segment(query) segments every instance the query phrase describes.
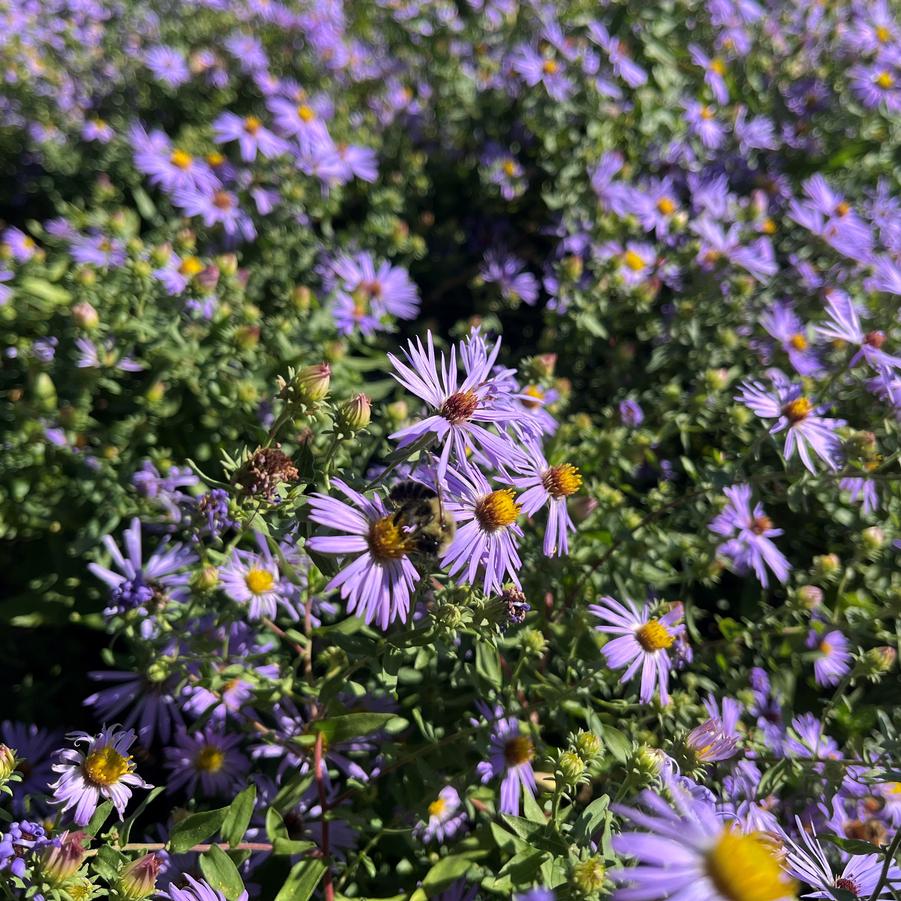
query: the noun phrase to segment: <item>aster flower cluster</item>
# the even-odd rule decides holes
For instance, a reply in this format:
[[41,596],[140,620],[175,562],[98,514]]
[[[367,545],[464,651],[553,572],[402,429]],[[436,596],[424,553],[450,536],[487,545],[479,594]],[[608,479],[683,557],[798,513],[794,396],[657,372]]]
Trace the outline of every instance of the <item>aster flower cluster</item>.
[[7,691],[0,721],[0,899],[234,901],[324,898],[749,901],[891,899],[901,894],[901,742],[897,558],[901,543],[901,209],[896,152],[901,95],[901,24],[886,0],[823,3],[708,0],[687,5],[521,1],[153,0],[7,0],[0,9],[4,89],[0,98],[0,555],[0,649]]

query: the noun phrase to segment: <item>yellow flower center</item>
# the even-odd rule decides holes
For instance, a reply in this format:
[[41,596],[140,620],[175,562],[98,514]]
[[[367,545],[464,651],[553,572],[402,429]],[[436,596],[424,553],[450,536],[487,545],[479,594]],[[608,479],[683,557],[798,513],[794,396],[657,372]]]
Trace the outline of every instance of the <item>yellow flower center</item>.
[[800,351],[805,350],[808,346],[808,342],[805,336],[799,333],[795,333],[790,337],[789,342],[792,348]]
[[206,161],[211,167],[216,168],[222,165],[225,161],[225,157],[221,153],[213,151],[206,155]]
[[626,266],[634,272],[638,272],[645,268],[646,264],[645,260],[636,252],[632,250],[627,250],[624,256],[624,262]]
[[711,71],[718,75],[723,76],[726,71],[726,66],[723,60],[719,58],[715,58],[710,61],[709,67]]
[[901,795],[901,783],[897,782],[893,782],[895,783],[890,783],[889,793],[899,795]]
[[699,114],[702,119],[706,120],[710,120],[713,118],[714,114],[711,108],[707,106],[703,106],[700,110]]
[[244,121],[244,130],[248,133],[252,135],[256,134],[262,126],[262,123],[260,119],[254,116],[247,116]]
[[824,654],[829,655],[832,651],[832,645],[826,641],[822,641],[819,646],[819,650]]
[[842,201],[837,204],[835,211],[839,217],[845,217],[850,211],[850,206],[847,201]]
[[193,157],[188,153],[179,149],[175,149],[170,156],[170,160],[171,164],[183,170],[187,170],[193,163]]
[[440,409],[440,414],[452,424],[457,424],[469,419],[479,405],[478,396],[473,391],[462,391],[454,394],[447,398]]
[[794,887],[784,876],[782,869],[771,845],[756,834],[744,835],[726,828],[706,857],[706,872],[719,894],[730,901],[778,901],[794,894]]
[[179,267],[179,273],[188,277],[192,277],[203,271],[205,267],[202,261],[198,258],[194,256],[187,256],[182,261]]
[[507,527],[514,523],[520,512],[520,505],[516,503],[513,489],[501,489],[492,492],[479,500],[475,506],[475,515],[480,524],[485,531],[494,532]]
[[96,129],[102,129],[106,127],[106,123],[103,119],[95,118],[91,120]]
[[244,580],[247,587],[253,594],[258,595],[263,594],[271,590],[275,582],[275,578],[272,573],[266,570],[258,568],[252,568],[246,574]]
[[96,785],[107,786],[115,784],[133,768],[129,758],[122,755],[111,746],[108,745],[90,752],[86,758],[83,767],[84,772],[90,781]]
[[195,760],[195,764],[198,770],[210,773],[216,773],[220,771],[224,763],[225,758],[225,754],[220,748],[210,745],[205,745],[196,756]]
[[555,74],[558,70],[558,65],[556,61],[551,59],[548,59],[543,62],[542,66],[542,70],[544,74],[551,75]]
[[769,517],[765,515],[753,517],[751,525],[751,530],[756,534],[761,535],[773,528],[773,522]]
[[505,174],[510,177],[514,176],[517,170],[516,167],[516,163],[510,159],[506,159],[502,164],[502,169]]
[[370,551],[374,559],[379,562],[401,559],[407,555],[412,548],[410,538],[394,520],[394,516],[386,515],[373,522],[370,527],[369,540]]
[[775,222],[771,219],[767,218],[762,222],[761,229],[764,234],[771,235],[775,234],[778,228]]
[[231,198],[227,192],[223,191],[216,191],[213,196],[213,203],[217,208],[225,210],[231,208],[233,204]]
[[531,760],[534,754],[534,748],[532,742],[528,737],[520,735],[510,739],[505,743],[504,750],[504,758],[508,766],[517,766],[526,763]]
[[582,484],[582,477],[578,469],[571,464],[567,463],[547,469],[542,478],[543,485],[550,495],[555,498],[567,497],[575,493]]
[[658,211],[662,214],[667,216],[672,214],[675,210],[676,206],[674,202],[671,198],[664,196],[659,199],[656,204]]
[[804,396],[800,396],[784,405],[782,408],[782,413],[792,424],[800,422],[807,418],[813,408],[812,402]]
[[886,90],[891,88],[894,83],[894,78],[889,72],[884,70],[876,77],[875,81],[878,86]]
[[442,798],[439,797],[428,805],[428,812],[430,817],[438,817],[443,813],[447,805],[446,801]]
[[674,637],[665,626],[658,619],[651,619],[636,629],[635,636],[642,648],[648,652],[655,652],[659,650],[669,648],[674,642]]
[[523,394],[536,400],[523,400],[522,402],[524,406],[530,409],[534,409],[540,407],[544,400],[544,392],[539,386],[531,385],[524,389]]
[[297,116],[304,122],[309,122],[316,118],[315,111],[307,105],[303,104],[297,107]]
[[875,29],[875,33],[877,40],[881,43],[887,43],[890,37],[890,30],[885,26],[879,26]]

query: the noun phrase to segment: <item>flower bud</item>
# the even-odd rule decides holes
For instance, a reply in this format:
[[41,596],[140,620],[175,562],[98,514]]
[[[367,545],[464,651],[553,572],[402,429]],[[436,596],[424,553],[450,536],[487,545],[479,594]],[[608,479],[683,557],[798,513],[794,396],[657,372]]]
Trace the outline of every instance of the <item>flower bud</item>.
[[77,277],[80,284],[86,287],[91,287],[96,283],[97,277],[96,272],[90,268],[80,268],[77,273]]
[[221,273],[226,276],[233,276],[237,273],[238,265],[237,255],[230,253],[224,254],[217,258],[216,263]]
[[327,396],[330,385],[331,369],[328,363],[323,363],[306,367],[299,372],[294,381],[294,388],[302,401],[309,403],[314,403],[322,400]]
[[313,296],[311,290],[307,286],[299,285],[294,288],[292,295],[292,299],[295,309],[299,312],[304,313],[310,310],[312,303]]
[[194,585],[201,590],[212,590],[219,584],[219,573],[217,567],[209,565],[201,568],[196,574],[194,578]]
[[17,762],[15,751],[4,744],[0,743],[0,783],[6,782],[15,771]]
[[606,868],[600,856],[593,856],[574,864],[572,874],[572,879],[575,887],[585,894],[597,892],[603,889],[606,875]]
[[531,628],[526,628],[520,634],[520,639],[522,647],[525,653],[535,656],[541,656],[544,652],[547,645],[547,641],[545,637],[539,630]]
[[814,575],[818,580],[833,581],[839,574],[841,567],[841,559],[835,554],[827,554],[815,557],[813,561],[814,566],[813,569]]
[[576,735],[574,744],[576,751],[583,760],[590,761],[600,756],[602,752],[603,748],[602,742],[599,736],[591,732],[581,731]]
[[394,424],[398,424],[406,420],[409,410],[407,403],[403,400],[399,400],[391,403],[385,408],[385,412],[390,420]]
[[807,609],[812,610],[817,608],[822,604],[824,595],[822,589],[814,585],[806,585],[798,588],[798,597],[801,602]]
[[52,884],[56,886],[60,885],[73,876],[79,869],[86,855],[84,846],[85,832],[65,832],[61,837],[58,845],[51,845],[42,850],[40,857],[40,864],[42,875]]
[[895,664],[897,653],[894,648],[887,646],[881,646],[867,650],[857,667],[857,672],[875,682],[891,671]]
[[353,433],[367,427],[371,420],[371,403],[368,397],[361,393],[346,401],[338,408],[337,415],[339,425],[346,431]]
[[122,897],[128,901],[140,901],[152,895],[156,890],[156,882],[160,869],[160,862],[157,854],[153,853],[142,856],[131,862],[121,871],[118,883],[118,889]]
[[665,757],[664,752],[646,745],[641,745],[634,752],[631,762],[633,769],[646,784],[660,775]]
[[72,313],[73,319],[76,325],[87,330],[94,330],[99,324],[99,315],[94,307],[85,300],[74,305],[72,309]]
[[247,350],[251,350],[257,347],[259,343],[261,331],[259,326],[255,325],[243,325],[236,330],[235,336],[238,346],[242,349]]
[[586,769],[584,760],[574,751],[565,751],[560,756],[557,762],[557,770],[565,783],[572,786],[576,785],[581,781]]
[[886,539],[885,533],[882,528],[876,526],[872,526],[865,529],[861,534],[861,538],[865,549],[869,552],[879,551],[884,547]]

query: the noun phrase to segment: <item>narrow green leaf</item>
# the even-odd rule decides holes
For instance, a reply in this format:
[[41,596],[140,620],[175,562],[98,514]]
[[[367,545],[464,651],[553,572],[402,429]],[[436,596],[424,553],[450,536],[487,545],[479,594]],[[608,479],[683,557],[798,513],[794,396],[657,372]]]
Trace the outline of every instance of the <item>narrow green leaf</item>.
[[274,901],[307,901],[312,895],[326,871],[326,865],[320,860],[316,858],[310,858],[299,863],[294,866]]
[[228,901],[236,901],[244,890],[243,882],[235,864],[223,850],[214,845],[210,850],[201,855],[199,860],[201,869],[206,880],[213,888],[223,893]]
[[169,847],[173,852],[178,853],[186,851],[194,845],[203,842],[218,831],[224,823],[229,808],[225,807],[207,811],[199,812],[189,816],[174,826],[170,834]]
[[256,801],[256,785],[250,785],[240,793],[237,796],[229,806],[221,831],[223,839],[233,847],[241,841],[249,825],[254,809]]

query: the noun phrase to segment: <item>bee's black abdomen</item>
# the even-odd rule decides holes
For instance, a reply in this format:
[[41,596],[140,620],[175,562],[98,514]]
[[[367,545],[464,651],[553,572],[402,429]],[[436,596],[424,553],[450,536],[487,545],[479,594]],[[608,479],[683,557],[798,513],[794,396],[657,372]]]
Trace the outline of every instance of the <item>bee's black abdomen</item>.
[[417,500],[427,500],[437,497],[437,493],[431,488],[419,482],[411,480],[405,480],[395,484],[390,490],[388,498],[391,503],[396,506],[401,505],[407,502]]

